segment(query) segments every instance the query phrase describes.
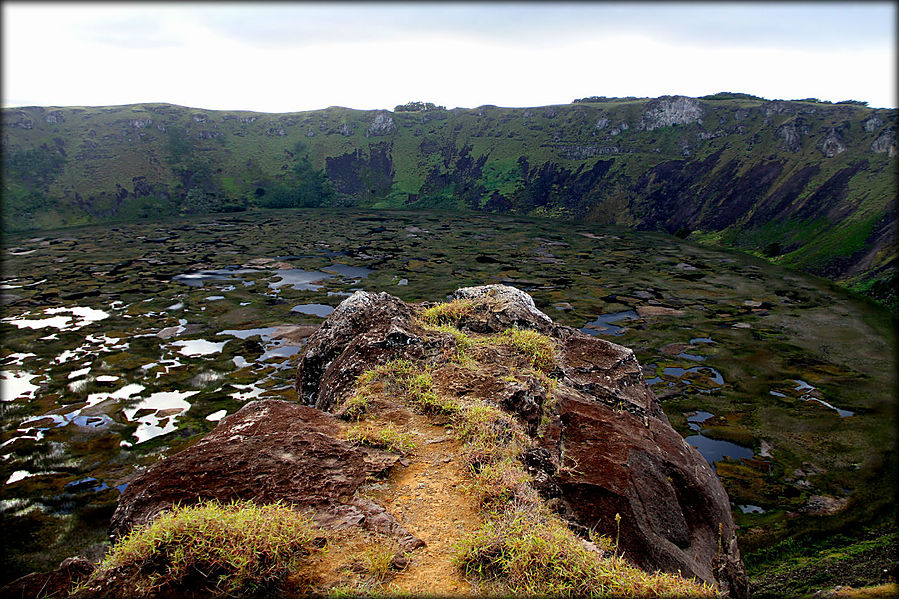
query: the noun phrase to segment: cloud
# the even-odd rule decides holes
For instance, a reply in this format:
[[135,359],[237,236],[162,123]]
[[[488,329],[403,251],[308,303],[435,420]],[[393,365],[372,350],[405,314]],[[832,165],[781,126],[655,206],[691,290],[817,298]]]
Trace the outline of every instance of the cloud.
[[306,110],[338,105],[360,108],[389,108],[416,98],[452,107],[488,104],[520,106],[562,103],[589,95],[655,96],[674,93],[698,95],[720,91],[741,91],[773,98],[810,97],[869,100],[875,106],[895,106],[895,54],[892,30],[893,5],[707,3],[703,4],[513,4],[428,3],[376,4],[348,3],[252,4],[33,4],[5,2],[3,48],[4,105],[14,105],[10,98],[30,98],[33,105],[96,105],[164,101],[197,107],[279,111]]

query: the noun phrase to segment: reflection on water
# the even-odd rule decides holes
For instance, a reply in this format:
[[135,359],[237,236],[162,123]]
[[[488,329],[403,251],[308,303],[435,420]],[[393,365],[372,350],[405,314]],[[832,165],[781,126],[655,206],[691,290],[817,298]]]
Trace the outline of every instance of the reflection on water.
[[42,313],[51,315],[71,313],[67,315],[53,316],[49,318],[29,319],[21,317],[31,314],[27,310],[22,316],[2,318],[2,322],[6,322],[20,328],[38,329],[47,327],[51,327],[66,331],[79,329],[91,324],[108,318],[110,314],[104,311],[87,307],[59,307],[45,309]]
[[[255,269],[231,268],[224,268],[226,269],[206,270],[173,276],[172,281],[177,281],[192,287],[202,287],[205,281],[244,281],[244,279],[237,277],[233,275],[266,272]],[[176,308],[166,308],[170,310]]]
[[88,395],[87,399],[88,405],[85,407],[90,407],[104,401],[111,399],[128,399],[138,394],[146,388],[140,384],[132,383],[121,388],[113,393],[96,393]]
[[41,376],[22,371],[0,371],[0,401],[5,402],[10,402],[20,398],[30,398],[41,387],[31,383],[32,380]]
[[[175,430],[177,416],[190,408],[190,404],[184,399],[198,393],[198,391],[189,391],[183,392],[171,391],[154,393],[130,407],[123,410],[125,417],[130,421],[139,423],[134,435],[138,444],[159,436],[166,434]],[[153,412],[137,417],[138,412],[149,411]],[[129,442],[123,440],[122,445],[131,446]]]
[[744,514],[748,513],[761,514],[765,513],[765,510],[759,506],[754,505],[750,504],[738,504],[737,506],[740,510]]
[[366,278],[373,272],[370,268],[351,266],[338,263],[334,263],[327,267],[321,270],[328,273],[335,273],[343,278],[362,279]]
[[819,397],[813,395],[810,393],[816,391],[816,388],[808,383],[800,379],[792,379],[797,385],[794,390],[802,394],[799,398],[804,401],[814,401],[837,412],[841,418],[849,417],[854,415],[853,411],[838,408]]
[[277,270],[276,275],[280,279],[269,283],[269,287],[273,289],[278,289],[283,286],[287,285],[291,286],[294,290],[299,290],[318,291],[323,285],[322,280],[332,278],[333,275],[324,273],[319,271],[308,271],[296,268],[297,269],[287,269]]
[[208,355],[221,352],[227,341],[219,342],[212,342],[202,339],[188,340],[175,341],[171,345],[182,348],[178,352],[186,356],[199,356]]
[[724,440],[712,439],[703,435],[701,431],[701,424],[714,416],[714,414],[706,411],[697,411],[685,414],[689,428],[698,433],[685,438],[688,444],[696,448],[709,463],[713,464],[726,458],[737,460],[744,458],[752,458],[754,454],[753,450]]
[[331,306],[323,304],[301,304],[292,308],[291,311],[299,313],[318,316],[324,318],[331,314],[335,309]]
[[663,374],[678,378],[686,384],[692,384],[692,381],[683,377],[691,373],[702,374],[708,377],[716,386],[724,386],[724,379],[720,372],[713,368],[706,366],[698,366],[686,369],[679,367],[664,367]]
[[701,429],[700,424],[704,422],[710,418],[714,416],[714,414],[704,411],[697,411],[691,414],[693,415],[688,414],[686,420],[687,418],[688,425],[691,430],[698,431]]
[[237,337],[240,339],[245,339],[257,335],[261,336],[264,341],[268,339],[273,333],[277,331],[277,327],[264,327],[262,328],[241,329],[241,330],[232,329],[220,331],[217,335],[229,335]]
[[206,416],[206,420],[215,422],[219,421],[227,415],[227,410],[223,409],[212,413]]
[[[262,362],[276,357],[287,358],[298,353],[302,346],[289,345],[283,344],[283,341],[278,341],[273,344],[266,346],[266,350],[260,357],[258,361]],[[289,366],[286,363],[284,366]]]
[[727,441],[705,437],[701,434],[685,437],[686,442],[696,448],[700,453],[709,463],[713,464],[726,458],[735,460],[754,457],[753,450]]
[[587,323],[579,330],[590,335],[606,334],[621,335],[624,331],[624,327],[611,324],[624,320],[634,320],[638,319],[637,313],[631,309],[624,311],[600,315],[593,321]]

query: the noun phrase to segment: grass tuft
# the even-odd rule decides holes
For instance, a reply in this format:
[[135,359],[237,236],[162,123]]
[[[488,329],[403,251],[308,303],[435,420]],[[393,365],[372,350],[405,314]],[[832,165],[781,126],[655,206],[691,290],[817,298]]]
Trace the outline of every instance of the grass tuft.
[[463,406],[453,421],[456,436],[463,442],[462,458],[474,473],[478,473],[484,466],[508,459],[517,458],[526,444],[526,437],[520,426],[505,412],[489,404],[472,402]]
[[212,596],[250,596],[269,593],[281,586],[309,555],[318,550],[313,543],[316,534],[311,518],[281,504],[257,505],[249,501],[224,504],[208,501],[197,505],[175,508],[161,515],[147,527],[136,529],[119,541],[84,584],[89,589],[92,582],[119,572],[126,576],[137,572],[140,592],[176,592],[180,590],[201,591]]
[[515,349],[529,360],[531,366],[537,370],[546,373],[550,372],[554,366],[554,350],[552,340],[547,336],[532,330],[512,328],[504,331],[500,337],[501,342]]
[[397,453],[407,453],[413,451],[416,445],[411,434],[402,432],[395,427],[393,423],[389,423],[381,428],[371,424],[360,424],[347,429],[347,440],[370,446],[384,449]]
[[456,557],[456,562],[466,575],[479,578],[504,594],[519,595],[600,597],[604,596],[687,597],[716,597],[713,587],[677,576],[661,573],[648,573],[628,564],[622,558],[602,555],[589,548],[574,535],[561,519],[545,509],[522,508],[513,506],[486,521],[482,527],[463,540]]
[[455,362],[464,366],[470,366],[473,362],[470,352],[477,343],[477,341],[465,333],[454,326],[446,324],[431,327],[433,330],[453,336],[455,340],[456,352],[452,359]]
[[460,408],[458,402],[439,396],[433,389],[433,379],[429,372],[424,372],[413,376],[409,379],[407,388],[406,399],[422,412],[436,414],[456,414]]
[[368,394],[360,392],[355,394],[344,402],[337,413],[338,416],[346,420],[350,420],[359,421],[367,412],[372,399]]
[[453,325],[457,325],[461,319],[473,313],[474,309],[474,302],[466,299],[457,299],[450,302],[439,304],[426,309],[422,313],[422,319],[428,324],[436,326],[448,324]]

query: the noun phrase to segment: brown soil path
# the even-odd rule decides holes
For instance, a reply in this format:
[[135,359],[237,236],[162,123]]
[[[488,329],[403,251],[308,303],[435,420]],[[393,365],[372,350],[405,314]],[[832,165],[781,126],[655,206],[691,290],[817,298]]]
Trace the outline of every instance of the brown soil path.
[[365,494],[379,503],[413,534],[425,541],[427,545],[410,554],[410,564],[387,585],[387,591],[401,591],[416,594],[451,595],[471,594],[475,591],[452,563],[457,547],[463,537],[476,529],[481,521],[474,499],[464,491],[464,485],[468,480],[461,458],[461,444],[443,427],[434,425],[425,416],[413,415],[406,423],[405,429],[416,432],[416,448],[407,458],[409,465],[405,467],[396,467],[387,480]]

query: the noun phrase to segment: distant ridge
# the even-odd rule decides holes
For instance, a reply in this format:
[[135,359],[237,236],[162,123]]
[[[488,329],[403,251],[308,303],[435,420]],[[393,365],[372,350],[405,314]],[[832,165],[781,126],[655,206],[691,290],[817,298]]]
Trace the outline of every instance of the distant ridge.
[[392,111],[334,108],[282,114],[205,110],[160,103],[105,107],[3,108],[4,201],[3,228],[7,232],[170,215],[237,211],[267,207],[361,206],[379,208],[476,210],[578,219],[668,233],[741,249],[820,275],[892,305],[896,247],[896,110],[867,108],[862,101],[767,100],[748,94],[725,92],[702,97],[666,96],[654,99],[587,97],[569,104],[529,108],[478,107],[449,109],[424,102],[411,102]]

